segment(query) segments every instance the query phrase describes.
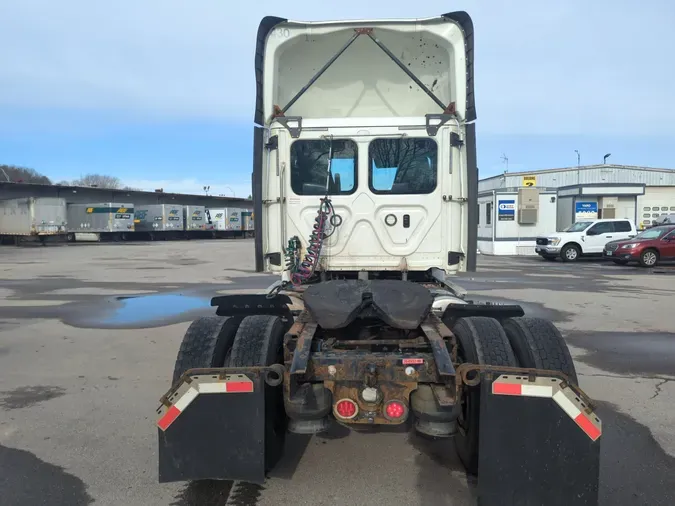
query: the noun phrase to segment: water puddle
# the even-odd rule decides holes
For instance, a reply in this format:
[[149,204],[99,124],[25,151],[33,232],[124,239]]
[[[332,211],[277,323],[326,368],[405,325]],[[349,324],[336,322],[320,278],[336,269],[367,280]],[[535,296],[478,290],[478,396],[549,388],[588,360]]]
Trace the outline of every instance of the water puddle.
[[119,301],[119,305],[112,314],[101,320],[104,325],[132,325],[145,322],[174,319],[179,315],[201,309],[210,308],[210,298],[177,294],[160,294],[145,296],[126,296],[114,298]]
[[211,296],[174,293],[165,294],[121,296],[108,298],[90,305],[78,305],[75,311],[59,315],[64,323],[77,327],[86,328],[147,328],[158,327],[192,320],[198,316],[215,314],[215,309],[210,306]]

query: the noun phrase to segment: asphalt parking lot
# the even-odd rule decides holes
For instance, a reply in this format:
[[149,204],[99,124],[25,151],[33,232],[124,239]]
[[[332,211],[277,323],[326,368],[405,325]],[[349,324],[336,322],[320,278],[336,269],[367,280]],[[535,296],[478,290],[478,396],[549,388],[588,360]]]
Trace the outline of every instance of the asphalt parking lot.
[[[466,478],[449,442],[433,443],[400,433],[359,434],[336,430],[319,438],[290,438],[288,454],[264,486],[232,486],[224,481],[197,485],[157,483],[155,408],[168,387],[178,345],[190,321],[199,314],[212,314],[207,302],[213,294],[263,290],[276,278],[252,273],[252,240],[234,240],[0,248],[0,473],[1,503],[13,506],[155,505],[244,506],[356,504],[381,505],[474,505],[474,484]],[[675,271],[666,268],[652,271],[592,261],[573,264],[551,263],[535,258],[480,257],[478,272],[463,275],[459,281],[477,300],[520,301],[529,314],[551,318],[563,331],[574,355],[583,390],[599,403],[604,432],[601,471],[601,505],[675,505],[675,298]]]

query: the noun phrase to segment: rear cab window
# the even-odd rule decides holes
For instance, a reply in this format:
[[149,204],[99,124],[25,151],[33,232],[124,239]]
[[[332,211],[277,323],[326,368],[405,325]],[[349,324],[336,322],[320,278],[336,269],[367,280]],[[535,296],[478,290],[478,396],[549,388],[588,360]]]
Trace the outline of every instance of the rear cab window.
[[369,189],[376,194],[430,194],[437,188],[437,143],[431,138],[380,138],[372,140],[369,146]]
[[[348,195],[355,192],[357,187],[357,144],[351,140],[336,140],[332,140],[332,146],[330,140],[296,140],[291,147],[291,189],[297,195]],[[331,176],[328,181],[328,192],[327,188],[328,164],[331,153],[332,159],[330,170]]]
[[589,228],[587,233],[602,234],[610,233],[614,232],[614,222],[609,221],[605,222],[599,222]]
[[630,222],[625,220],[623,221],[618,221],[614,222],[614,231],[617,232],[628,232],[632,231],[632,227]]

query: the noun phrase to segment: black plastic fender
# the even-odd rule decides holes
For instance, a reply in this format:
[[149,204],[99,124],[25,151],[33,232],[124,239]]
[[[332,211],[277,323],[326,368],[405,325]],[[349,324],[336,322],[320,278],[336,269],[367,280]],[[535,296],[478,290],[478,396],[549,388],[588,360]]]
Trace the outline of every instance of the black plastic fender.
[[170,393],[166,401],[157,411],[159,467],[159,482],[185,481],[209,479],[222,480],[236,480],[262,484],[265,479],[265,377],[258,371],[244,371],[240,374],[191,376]]
[[559,379],[548,377],[529,378],[525,376],[481,374],[481,401],[478,480],[478,506],[597,506],[599,481],[601,422],[581,396]]

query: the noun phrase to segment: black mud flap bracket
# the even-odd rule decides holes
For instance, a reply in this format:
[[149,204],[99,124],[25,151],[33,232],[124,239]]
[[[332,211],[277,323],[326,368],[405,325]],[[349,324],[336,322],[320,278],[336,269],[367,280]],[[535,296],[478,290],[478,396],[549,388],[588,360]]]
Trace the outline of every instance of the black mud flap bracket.
[[186,481],[207,479],[226,480],[239,480],[254,483],[263,483],[265,478],[265,370],[260,369],[233,374],[206,374],[184,375],[183,380],[164,397],[157,413],[159,472],[159,482]]
[[559,378],[482,373],[481,394],[478,480],[478,506],[598,506],[600,447],[602,428],[600,420],[590,408],[584,398]]

